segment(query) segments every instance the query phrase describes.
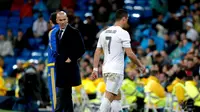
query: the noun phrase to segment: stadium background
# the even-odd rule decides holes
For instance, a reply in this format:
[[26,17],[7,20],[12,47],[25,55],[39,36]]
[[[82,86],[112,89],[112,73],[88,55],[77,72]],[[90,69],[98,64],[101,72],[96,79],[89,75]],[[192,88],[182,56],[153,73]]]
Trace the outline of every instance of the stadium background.
[[[36,67],[37,71],[41,76],[41,77],[44,82],[44,87],[48,77],[46,64],[47,61],[48,33],[51,28],[49,22],[49,16],[51,12],[62,10],[66,11],[68,15],[70,24],[79,29],[84,39],[87,51],[80,61],[81,74],[83,78],[87,78],[91,74],[92,70],[93,55],[98,37],[101,31],[113,24],[115,11],[120,8],[125,8],[129,14],[129,25],[127,29],[131,36],[131,44],[133,49],[141,61],[151,70],[155,69],[160,72],[163,86],[164,86],[168,79],[172,77],[176,70],[177,66],[181,66],[185,68],[187,75],[199,75],[200,52],[199,38],[192,39],[189,37],[193,37],[196,35],[188,31],[187,27],[191,27],[196,32],[200,33],[200,2],[197,0],[1,0],[0,3],[0,75],[1,78],[0,83],[0,92],[2,96],[0,102],[6,101],[2,99],[12,96],[16,96],[15,91],[18,86],[16,86],[16,81],[27,66],[31,65]],[[132,69],[136,67],[126,58],[126,64],[125,75],[131,77],[139,73]],[[39,19],[42,21],[43,25],[40,27],[37,23]],[[48,96],[48,91],[44,91],[44,95]],[[87,90],[92,93],[96,93],[93,91]],[[4,94],[4,90],[7,90],[6,94]],[[2,83],[4,79],[6,83]],[[162,61],[159,61],[160,57]],[[6,109],[6,107],[0,107]]]

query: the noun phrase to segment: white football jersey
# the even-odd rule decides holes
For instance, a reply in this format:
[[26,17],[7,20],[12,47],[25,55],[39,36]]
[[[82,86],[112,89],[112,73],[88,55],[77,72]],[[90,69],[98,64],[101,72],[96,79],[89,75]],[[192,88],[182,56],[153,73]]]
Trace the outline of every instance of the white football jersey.
[[124,48],[129,48],[131,47],[130,42],[130,36],[128,32],[120,27],[121,26],[112,26],[102,32],[100,35],[97,46],[98,48],[102,48],[104,52],[104,61],[102,69],[103,73],[113,73],[124,74],[124,52],[125,54]]

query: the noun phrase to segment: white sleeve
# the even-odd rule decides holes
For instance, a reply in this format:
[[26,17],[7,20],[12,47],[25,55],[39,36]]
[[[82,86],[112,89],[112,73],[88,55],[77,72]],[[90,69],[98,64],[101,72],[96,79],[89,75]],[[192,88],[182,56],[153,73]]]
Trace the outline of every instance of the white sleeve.
[[101,34],[100,34],[97,45],[97,48],[102,48],[101,41]]
[[102,48],[101,42],[99,41],[101,41],[100,37],[97,44],[97,48]]
[[130,48],[131,47],[130,42],[131,41],[129,33],[126,31],[122,33],[119,35],[119,37],[122,43],[122,46],[125,48]]

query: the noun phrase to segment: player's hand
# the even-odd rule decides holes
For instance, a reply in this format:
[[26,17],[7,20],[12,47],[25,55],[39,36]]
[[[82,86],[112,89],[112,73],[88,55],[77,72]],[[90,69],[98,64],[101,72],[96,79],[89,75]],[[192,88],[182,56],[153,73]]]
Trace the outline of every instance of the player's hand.
[[98,71],[94,71],[94,69],[90,77],[91,80],[94,80],[98,78]]
[[68,63],[72,62],[71,61],[69,57],[65,62]]

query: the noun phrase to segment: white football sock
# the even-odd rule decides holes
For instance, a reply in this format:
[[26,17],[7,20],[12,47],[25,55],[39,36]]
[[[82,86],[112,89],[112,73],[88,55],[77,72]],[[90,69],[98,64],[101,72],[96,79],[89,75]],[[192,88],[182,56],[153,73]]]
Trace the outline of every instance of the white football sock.
[[111,112],[120,112],[122,110],[122,106],[120,100],[113,100],[111,104]]
[[105,97],[104,97],[102,102],[100,106],[100,112],[110,112],[111,104],[111,102]]

